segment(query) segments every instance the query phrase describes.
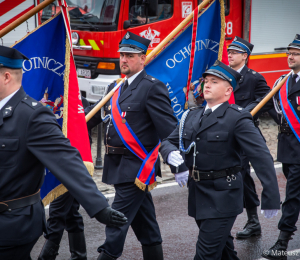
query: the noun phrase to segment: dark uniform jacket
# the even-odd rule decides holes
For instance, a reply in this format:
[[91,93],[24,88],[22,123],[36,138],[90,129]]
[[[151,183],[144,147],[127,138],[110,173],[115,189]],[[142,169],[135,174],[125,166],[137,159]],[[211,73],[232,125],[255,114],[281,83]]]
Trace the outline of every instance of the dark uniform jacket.
[[[21,87],[18,91],[6,104],[0,111],[0,202],[15,199],[34,194],[40,189],[44,180],[45,166],[64,184],[71,194],[86,210],[89,215],[93,216],[98,212],[108,206],[105,197],[98,191],[97,187],[88,172],[77,149],[71,146],[69,140],[65,138],[52,112],[37,101],[27,95]],[[42,234],[45,223],[44,205],[40,202],[33,205],[0,213],[0,246],[6,246],[26,244],[32,242]]]
[[[167,137],[177,126],[177,119],[173,116],[173,112],[170,101],[168,91],[165,85],[160,81],[147,74],[144,69],[120,96],[119,103],[122,112],[126,112],[126,120],[138,138],[147,150],[149,151],[159,143],[157,142]],[[106,154],[104,159],[103,182],[109,184],[116,184],[128,182],[134,182],[142,163],[140,159],[133,154],[124,155],[116,154]],[[125,147],[116,130],[112,122],[108,121],[105,125],[105,133],[108,127],[108,132],[105,138],[105,144],[115,147]],[[91,129],[102,121],[100,111],[88,122],[88,129]],[[156,174],[161,176],[160,163],[158,159],[155,166]],[[110,101],[104,107],[106,115],[111,113]],[[92,106],[84,110],[87,113],[94,107]],[[114,83],[109,86],[108,92],[114,87]]]
[[241,77],[239,83],[237,86],[234,91],[235,103],[239,106],[243,107],[244,108],[250,103],[263,96],[270,91],[270,87],[267,85],[266,81],[262,75],[250,69],[245,65],[241,71]]
[[[191,142],[195,141],[197,150],[195,169],[202,171],[216,171],[223,170],[237,166],[240,166],[240,154],[242,149],[250,161],[262,183],[263,188],[262,197],[262,209],[280,209],[280,201],[278,185],[272,158],[268,149],[262,137],[253,123],[251,114],[245,111],[240,107],[225,102],[209,115],[200,127],[200,120],[205,108],[201,107],[190,111],[186,119],[182,137],[185,149],[189,146]],[[236,179],[228,183],[224,177],[213,180],[200,180],[200,182],[189,181],[189,215],[197,219],[219,218],[239,215],[243,210],[243,180],[240,172],[236,174]],[[179,137],[179,127],[162,143],[161,153],[165,162],[171,151],[178,150]],[[189,154],[185,154],[185,164],[191,171],[193,166],[193,147]]]
[[[288,164],[300,164],[300,143],[294,134],[295,133],[278,133],[278,142],[277,161]],[[288,94],[289,92],[288,98],[299,118],[300,118],[300,110],[296,109],[300,106],[296,102],[296,97],[300,95],[300,79],[291,89],[292,79],[292,75],[289,78],[289,89]],[[285,115],[280,115],[280,122],[281,126],[288,126],[288,124],[284,116]],[[279,94],[277,93],[275,97],[280,107],[279,98]]]

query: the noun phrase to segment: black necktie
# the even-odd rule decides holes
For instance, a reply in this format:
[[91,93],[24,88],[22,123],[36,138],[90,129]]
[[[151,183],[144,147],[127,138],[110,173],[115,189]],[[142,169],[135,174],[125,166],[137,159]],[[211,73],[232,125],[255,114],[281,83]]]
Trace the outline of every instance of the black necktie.
[[292,77],[292,86],[291,84],[292,88],[294,88],[292,87],[296,84],[296,80],[298,76],[298,74],[294,74]]
[[212,113],[212,109],[211,108],[207,108],[209,109],[206,109],[203,115],[200,120],[200,125],[204,124],[203,123],[203,121],[205,121],[208,116]]
[[122,87],[121,91],[121,95],[128,87],[128,81],[127,79]]

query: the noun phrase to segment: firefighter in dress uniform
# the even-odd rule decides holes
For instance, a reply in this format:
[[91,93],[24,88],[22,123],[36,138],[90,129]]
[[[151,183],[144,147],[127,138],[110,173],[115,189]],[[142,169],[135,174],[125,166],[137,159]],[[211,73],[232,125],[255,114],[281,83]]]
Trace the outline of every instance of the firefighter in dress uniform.
[[[300,114],[300,34],[297,34],[293,42],[287,46],[288,65],[292,70],[292,74],[281,88],[279,92],[273,98],[276,111],[280,118],[280,123],[278,127],[278,139],[277,160],[282,163],[282,169],[287,181],[286,186],[286,195],[284,203],[282,205],[282,215],[278,225],[280,232],[278,239],[274,246],[264,252],[262,256],[268,259],[287,259],[287,253],[288,243],[292,238],[292,236],[297,229],[296,224],[298,220],[300,208],[300,158],[299,154],[300,150],[300,134],[299,130]],[[278,83],[285,75],[282,75],[276,82],[275,87]]]
[[98,190],[96,185],[87,170],[77,149],[71,146],[69,140],[64,137],[53,113],[37,101],[27,95],[21,85],[22,77],[22,63],[26,57],[16,49],[0,46],[0,231],[0,259],[11,260],[29,260],[31,250],[38,239],[46,229],[45,214],[39,191],[43,183],[45,174],[45,167],[49,168],[56,178],[67,187],[70,193],[86,210],[90,217],[94,217],[100,222],[109,225],[123,225],[127,221],[123,214],[110,208],[105,198]]
[[183,159],[179,151],[186,152],[184,162],[190,173],[188,181],[189,194],[188,201],[188,214],[195,219],[199,229],[199,234],[196,249],[195,260],[221,260],[238,259],[234,247],[231,229],[238,214],[243,212],[243,179],[241,173],[241,163],[240,156],[242,149],[249,159],[261,181],[263,187],[262,198],[262,208],[266,217],[270,218],[275,215],[280,207],[280,198],[277,180],[273,163],[272,157],[260,133],[254,125],[252,115],[236,104],[231,105],[227,102],[232,92],[237,85],[241,75],[237,72],[217,60],[214,65],[203,74],[204,80],[204,95],[207,105],[188,110],[182,117],[181,123],[168,138],[162,142],[161,153],[167,163],[176,166],[181,165]]
[[[236,88],[234,90],[235,103],[241,107],[244,108],[252,102],[266,95],[270,90],[270,89],[262,75],[253,70],[248,68],[246,64],[253,49],[254,45],[239,37],[235,37],[232,43],[228,47],[228,54],[229,66],[241,74],[241,77]],[[244,206],[246,209],[248,220],[242,231],[237,232],[236,237],[239,238],[247,238],[253,235],[261,235],[261,228],[257,212],[257,208],[260,204],[253,179],[250,174],[249,158],[242,151],[241,158],[241,173],[243,177],[244,189]],[[254,125],[258,128],[259,124],[258,117],[262,112],[267,111],[271,108],[274,110],[272,102],[269,102],[258,114],[254,116]]]
[[[47,233],[44,234],[46,241],[44,245],[38,258],[38,260],[55,260],[58,254],[59,246],[65,229],[68,232],[69,246],[71,256],[70,260],[86,260],[87,258],[86,244],[85,240],[83,219],[79,211],[80,204],[78,202],[68,191],[50,203],[49,208],[49,217],[47,221]],[[88,107],[90,104],[85,98],[81,96],[82,103],[84,108]],[[91,144],[91,134],[89,130],[89,139]]]
[[[155,214],[155,210],[150,191],[155,185],[155,175],[161,176],[160,163],[158,156],[159,141],[167,137],[175,128],[178,120],[173,116],[173,111],[166,86],[160,81],[145,72],[144,65],[147,49],[151,41],[127,31],[119,46],[121,73],[126,75],[126,80],[122,87],[117,90],[112,98],[104,107],[101,114],[100,110],[87,124],[89,130],[104,120],[106,130],[104,166],[102,181],[107,184],[113,184],[116,192],[112,208],[121,211],[128,219],[128,224],[120,228],[106,227],[106,241],[97,249],[100,253],[98,260],[107,260],[119,258],[122,253],[127,232],[130,224],[142,246],[144,260],[163,260],[162,240]],[[142,181],[141,175],[148,171],[143,166],[146,159],[142,160],[140,154],[148,154],[154,164],[149,168],[154,170],[144,175],[146,182]],[[108,88],[108,92],[117,84],[113,83]],[[84,111],[89,112],[93,107],[93,105]]]

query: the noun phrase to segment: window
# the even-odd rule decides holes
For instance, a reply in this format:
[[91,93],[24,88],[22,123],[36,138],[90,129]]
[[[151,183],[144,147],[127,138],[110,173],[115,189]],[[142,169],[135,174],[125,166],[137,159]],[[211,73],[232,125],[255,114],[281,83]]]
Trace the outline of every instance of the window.
[[173,0],[130,0],[129,9],[129,17],[130,25],[136,26],[151,23],[170,18],[173,14]]
[[[120,0],[66,0],[70,16],[70,20],[72,25],[85,25],[90,27],[95,28],[95,26],[116,25],[118,17],[119,10]],[[60,11],[60,9],[57,4],[57,0],[44,9],[42,15],[42,21],[46,20]]]

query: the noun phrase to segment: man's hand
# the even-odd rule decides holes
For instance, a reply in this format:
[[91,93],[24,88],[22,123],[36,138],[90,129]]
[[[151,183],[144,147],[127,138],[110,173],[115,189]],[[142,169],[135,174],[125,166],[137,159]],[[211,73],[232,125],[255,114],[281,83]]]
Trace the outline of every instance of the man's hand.
[[122,226],[128,222],[127,219],[124,214],[111,208],[112,207],[108,207],[106,208],[105,208],[96,214],[95,217],[99,222],[104,224],[108,226],[115,226],[117,227]]
[[261,214],[264,214],[264,217],[268,219],[273,218],[271,217],[277,216],[278,212],[278,210],[276,209],[272,210],[261,210]]
[[176,167],[177,167],[183,163],[184,161],[181,155],[180,156],[180,151],[173,151],[171,152],[170,152],[167,159],[167,163]]
[[180,187],[184,187],[187,183],[188,181],[189,171],[184,171],[186,172],[183,172],[175,174],[175,179],[177,183],[178,183]]

